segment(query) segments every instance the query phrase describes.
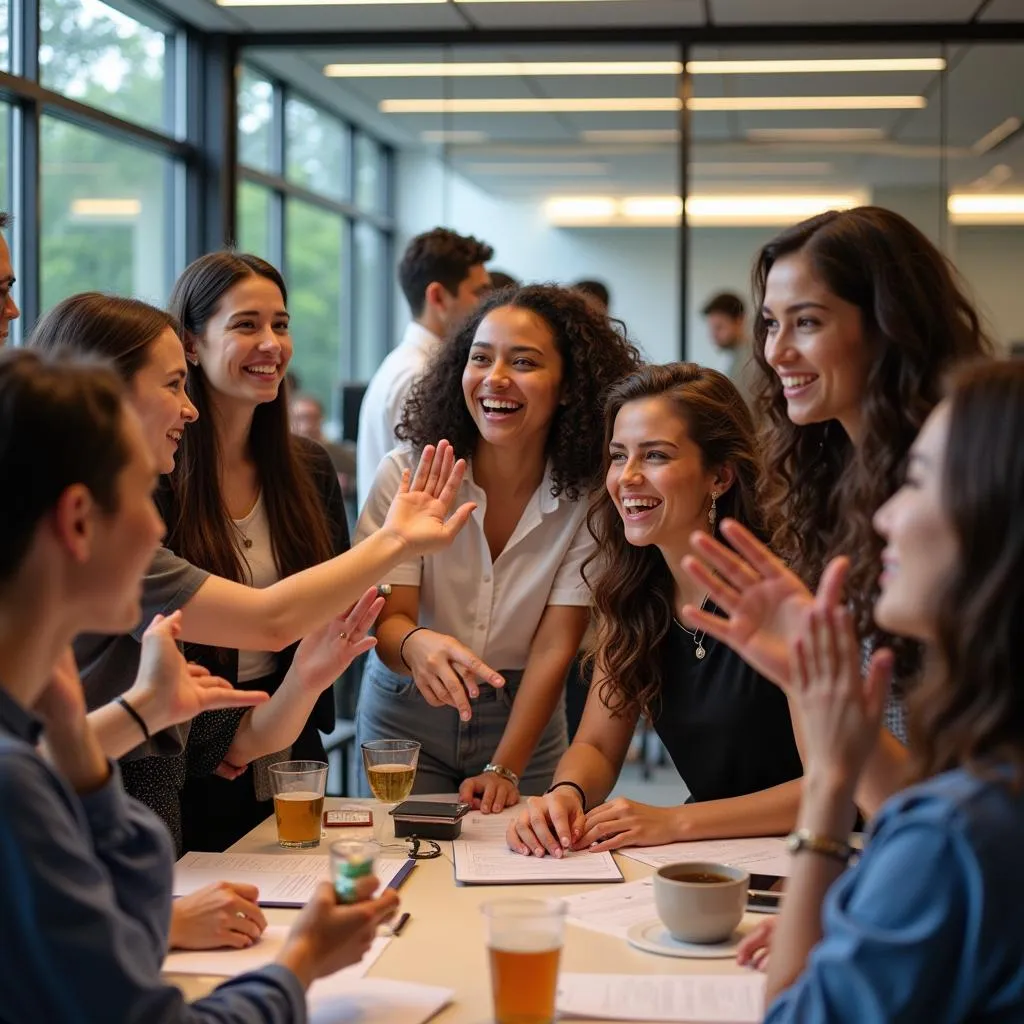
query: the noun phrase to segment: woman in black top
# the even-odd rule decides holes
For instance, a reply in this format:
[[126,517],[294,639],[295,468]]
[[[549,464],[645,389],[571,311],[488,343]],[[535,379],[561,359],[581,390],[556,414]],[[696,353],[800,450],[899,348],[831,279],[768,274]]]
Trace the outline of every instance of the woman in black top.
[[[753,499],[759,468],[750,413],[734,386],[723,374],[691,364],[644,367],[614,386],[606,403],[606,487],[594,500],[588,522],[601,550],[590,569],[597,615],[593,681],[579,731],[559,764],[547,795],[531,798],[507,831],[509,846],[521,853],[560,855],[565,848],[611,849],[701,839],[784,833],[793,827],[800,797],[800,763],[786,697],[723,644],[680,624],[684,604],[708,604],[681,566],[693,530],[714,533],[719,517],[729,515],[763,536],[766,526]],[[691,801],[676,807],[654,807],[621,798],[603,803],[615,784],[640,714],[648,715],[691,792]]]

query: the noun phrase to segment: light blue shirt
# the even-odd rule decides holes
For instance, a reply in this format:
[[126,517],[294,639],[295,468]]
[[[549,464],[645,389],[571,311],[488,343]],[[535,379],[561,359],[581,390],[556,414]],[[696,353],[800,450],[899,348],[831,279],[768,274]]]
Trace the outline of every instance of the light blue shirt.
[[957,769],[910,788],[889,800],[881,811],[863,857],[831,887],[823,908],[823,938],[810,954],[805,971],[769,1008],[765,1024],[805,1022],[816,1024],[950,1024],[969,1021],[990,1024],[1021,1024],[1024,1014],[1024,787],[1014,791],[1006,782],[1010,775],[987,780]]

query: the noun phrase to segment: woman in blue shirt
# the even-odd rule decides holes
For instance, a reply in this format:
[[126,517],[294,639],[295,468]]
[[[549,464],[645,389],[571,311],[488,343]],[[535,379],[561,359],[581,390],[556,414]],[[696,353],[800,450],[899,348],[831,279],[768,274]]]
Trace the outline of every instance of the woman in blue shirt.
[[925,644],[927,672],[910,701],[908,722],[915,783],[882,806],[859,864],[844,873],[857,781],[876,743],[893,659],[887,649],[874,654],[863,680],[853,625],[846,606],[819,602],[792,647],[793,700],[803,724],[805,776],[798,828],[789,839],[795,854],[784,906],[773,940],[768,982],[770,1024],[789,1022],[1018,1022],[1024,1019],[1024,895],[1019,884],[1020,852],[1024,847],[1024,632],[1024,528],[1019,511],[1024,501],[1024,363],[1006,362],[973,366],[958,375],[948,396],[929,417],[910,453],[905,484],[875,515],[874,525],[885,542],[881,591],[873,612],[879,628]]

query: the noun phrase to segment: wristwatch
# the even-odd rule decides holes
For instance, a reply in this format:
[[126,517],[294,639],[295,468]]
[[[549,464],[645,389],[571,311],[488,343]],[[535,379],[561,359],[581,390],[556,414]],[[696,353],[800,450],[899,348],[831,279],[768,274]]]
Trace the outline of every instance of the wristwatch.
[[520,779],[516,773],[502,765],[494,763],[489,763],[483,768],[483,773],[493,773],[510,782],[514,786],[518,788]]
[[845,865],[849,863],[855,852],[849,843],[813,833],[805,829],[799,829],[789,834],[786,839],[787,849],[794,854],[805,850],[834,859]]

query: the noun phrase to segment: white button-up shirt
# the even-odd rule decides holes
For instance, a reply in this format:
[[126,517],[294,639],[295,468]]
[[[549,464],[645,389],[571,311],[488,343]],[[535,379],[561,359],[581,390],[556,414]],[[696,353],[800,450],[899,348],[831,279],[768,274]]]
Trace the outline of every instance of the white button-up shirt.
[[366,502],[380,463],[397,444],[395,430],[401,418],[403,406],[414,381],[424,372],[442,340],[415,321],[407,326],[402,341],[383,361],[367,387],[360,410],[357,443],[357,499],[361,510]]
[[[591,602],[591,594],[581,574],[582,564],[596,548],[586,525],[587,497],[575,501],[551,495],[550,464],[539,487],[531,497],[504,550],[493,562],[484,530],[487,495],[475,482],[469,466],[454,507],[469,501],[478,503],[469,521],[448,549],[401,565],[384,576],[383,583],[420,587],[419,624],[456,638],[497,671],[525,668],[533,638],[547,605],[587,607]],[[356,529],[356,541],[366,538],[382,525],[405,468],[414,469],[417,460],[408,444],[390,452],[380,466]]]

